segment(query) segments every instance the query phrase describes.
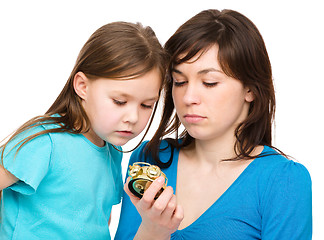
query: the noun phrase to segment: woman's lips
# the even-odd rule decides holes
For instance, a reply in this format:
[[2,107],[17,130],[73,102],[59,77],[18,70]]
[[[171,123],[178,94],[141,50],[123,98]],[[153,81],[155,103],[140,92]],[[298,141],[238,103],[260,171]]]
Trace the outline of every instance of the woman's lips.
[[205,118],[206,120],[206,117],[194,114],[188,114],[184,115],[184,118],[187,123],[198,123],[204,120]]

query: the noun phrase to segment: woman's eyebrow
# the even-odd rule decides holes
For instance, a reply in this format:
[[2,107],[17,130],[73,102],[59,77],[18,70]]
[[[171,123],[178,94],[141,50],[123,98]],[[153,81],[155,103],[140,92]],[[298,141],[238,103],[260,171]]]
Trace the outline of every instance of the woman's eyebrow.
[[201,75],[206,74],[210,72],[215,72],[224,73],[222,71],[214,68],[208,68],[206,69],[205,69],[198,71],[198,75]]
[[172,72],[173,72],[180,74],[184,74],[182,72],[175,68],[172,68],[171,71]]
[[[210,72],[217,72],[222,73],[224,72],[215,68],[205,68],[207,69],[203,69],[197,72],[199,73],[196,74],[201,75],[206,74]],[[182,74],[184,73],[179,70],[175,68],[172,68],[171,72],[174,72],[178,74]]]

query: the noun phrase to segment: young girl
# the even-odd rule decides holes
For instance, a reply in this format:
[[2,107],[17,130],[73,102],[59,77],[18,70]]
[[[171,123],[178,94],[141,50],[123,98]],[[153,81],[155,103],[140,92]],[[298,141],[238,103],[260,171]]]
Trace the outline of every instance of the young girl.
[[[130,164],[143,161],[160,166],[168,179],[168,186],[155,202],[154,197],[164,183],[163,178],[158,178],[145,192],[141,200],[132,195],[125,183],[125,190],[129,196],[124,195],[119,225],[115,239],[155,239],[189,240],[194,239],[226,240],[273,239],[306,240],[312,238],[312,213],[311,180],[308,172],[304,166],[288,159],[284,154],[272,146],[272,122],[275,110],[275,99],[270,61],[261,35],[253,23],[239,12],[228,10],[208,10],[200,13],[184,23],[166,43],[165,48],[171,59],[169,64],[162,121],[151,142],[145,143],[132,154]],[[178,131],[181,123],[185,130],[175,139],[161,139],[170,133]]]
[[120,202],[122,193],[121,161],[122,159],[121,146],[139,134],[145,128],[153,110],[153,118],[165,73],[165,54],[152,29],[141,25],[123,22],[115,22],[103,26],[93,33],[81,50],[73,70],[64,88],[54,103],[44,115],[33,118],[20,127],[1,147],[0,189],[3,189],[1,202],[0,239],[110,239],[108,224],[112,206]]

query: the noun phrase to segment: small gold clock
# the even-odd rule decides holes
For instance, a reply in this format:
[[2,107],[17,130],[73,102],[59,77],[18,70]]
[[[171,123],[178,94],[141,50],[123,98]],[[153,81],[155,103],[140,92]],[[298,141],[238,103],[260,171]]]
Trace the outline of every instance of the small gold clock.
[[160,176],[162,176],[165,178],[165,182],[163,186],[159,191],[155,197],[155,199],[157,199],[166,187],[167,183],[167,179],[166,176],[161,170],[158,166],[143,162],[136,162],[131,166],[130,164],[128,174],[131,178],[129,182],[128,187],[132,193],[136,196],[140,198],[142,198],[143,195],[146,189],[150,186],[152,182]]

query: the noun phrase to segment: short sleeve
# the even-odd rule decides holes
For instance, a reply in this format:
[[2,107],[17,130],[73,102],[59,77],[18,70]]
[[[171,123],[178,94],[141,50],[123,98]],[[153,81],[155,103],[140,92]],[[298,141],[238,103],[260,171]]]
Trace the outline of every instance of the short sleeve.
[[50,137],[48,134],[44,134],[37,137],[23,145],[21,149],[17,152],[18,147],[20,146],[19,142],[25,138],[37,132],[44,130],[45,129],[40,126],[32,129],[20,135],[9,143],[5,149],[3,163],[5,168],[17,178],[20,180],[12,185],[8,187],[14,191],[24,194],[29,195],[35,193],[40,183],[48,172],[50,162],[52,145]]
[[268,186],[263,198],[261,211],[262,217],[262,240],[278,239],[301,240],[299,239],[307,240],[312,238],[312,200],[311,179],[309,173],[306,168],[302,165],[293,161],[290,161],[277,168],[269,182]]

